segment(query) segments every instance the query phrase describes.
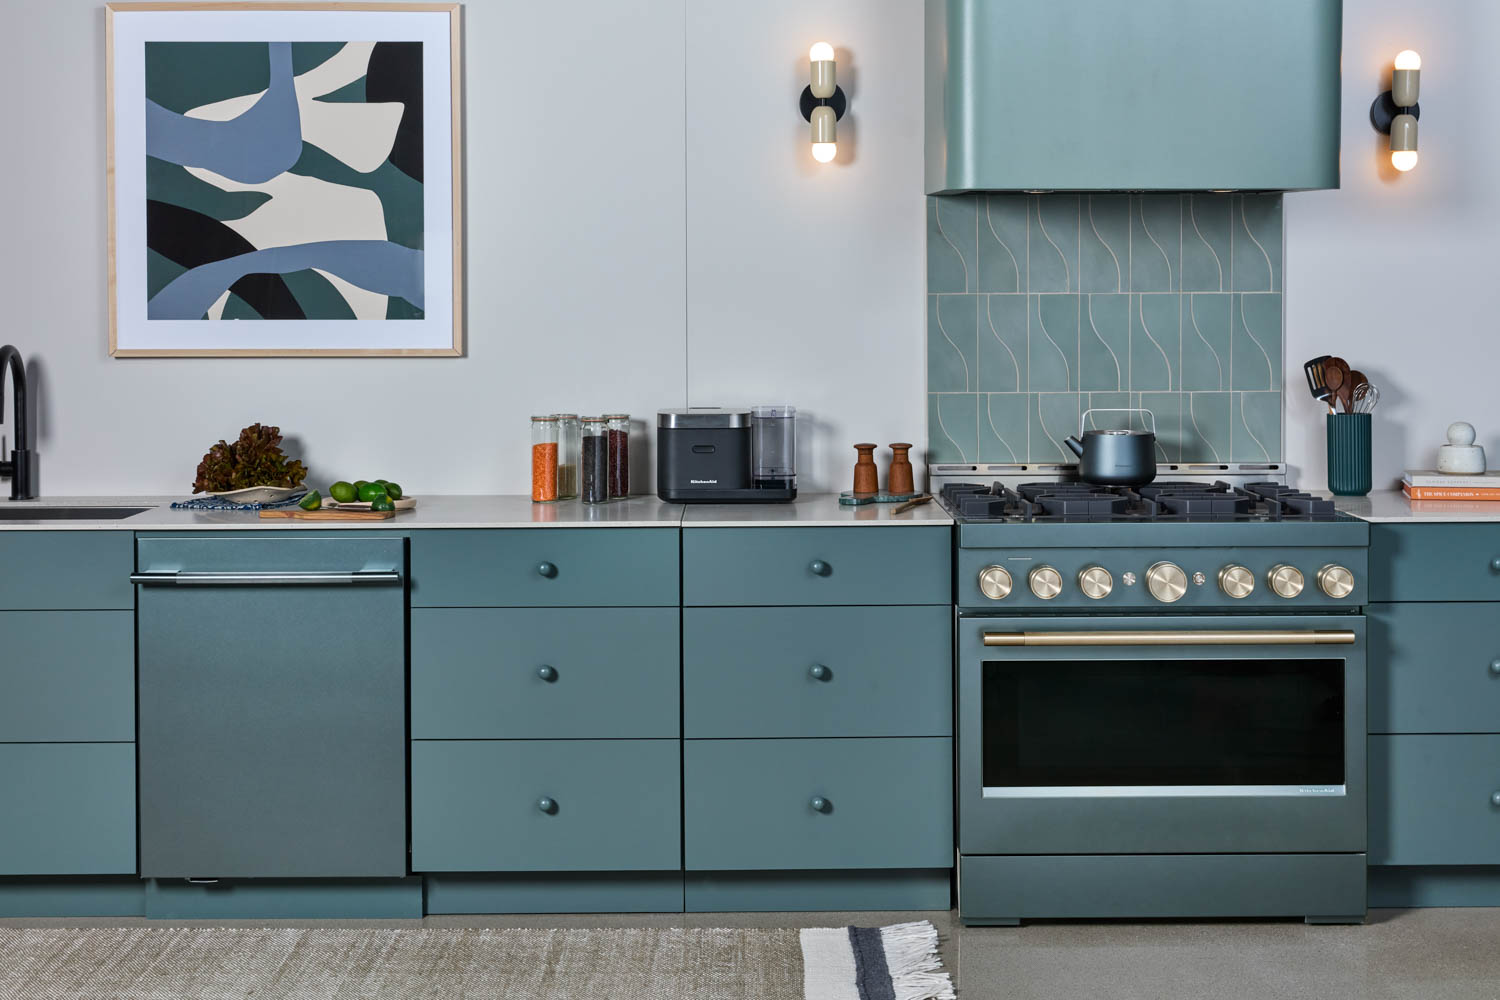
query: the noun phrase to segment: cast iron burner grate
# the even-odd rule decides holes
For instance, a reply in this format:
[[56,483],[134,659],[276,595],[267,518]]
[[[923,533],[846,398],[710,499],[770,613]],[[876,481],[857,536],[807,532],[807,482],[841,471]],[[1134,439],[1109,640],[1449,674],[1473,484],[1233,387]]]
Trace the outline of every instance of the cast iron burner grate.
[[1333,502],[1272,482],[1252,483],[1241,489],[1221,481],[1213,483],[1161,481],[1136,488],[1097,486],[1078,482],[1025,483],[1012,489],[998,482],[988,485],[969,483],[950,483],[941,488],[940,499],[945,507],[964,520],[1068,522],[1079,521],[1129,522],[1134,521],[1192,522],[1250,520],[1338,520]]

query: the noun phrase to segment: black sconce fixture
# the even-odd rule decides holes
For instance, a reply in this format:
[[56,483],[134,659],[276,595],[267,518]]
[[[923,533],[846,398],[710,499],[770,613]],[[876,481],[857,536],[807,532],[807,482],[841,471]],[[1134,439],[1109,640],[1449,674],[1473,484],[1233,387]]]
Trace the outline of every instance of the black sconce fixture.
[[1378,133],[1390,135],[1389,147],[1392,165],[1396,170],[1404,172],[1413,168],[1418,162],[1418,136],[1417,121],[1421,115],[1418,102],[1421,59],[1417,52],[1408,49],[1401,52],[1395,57],[1391,89],[1380,94],[1371,105],[1370,121]]
[[847,104],[845,93],[836,84],[836,71],[834,50],[828,42],[818,42],[813,45],[809,53],[811,84],[803,90],[800,96],[801,115],[811,124],[812,156],[820,163],[830,162],[836,157],[836,121],[844,116]]

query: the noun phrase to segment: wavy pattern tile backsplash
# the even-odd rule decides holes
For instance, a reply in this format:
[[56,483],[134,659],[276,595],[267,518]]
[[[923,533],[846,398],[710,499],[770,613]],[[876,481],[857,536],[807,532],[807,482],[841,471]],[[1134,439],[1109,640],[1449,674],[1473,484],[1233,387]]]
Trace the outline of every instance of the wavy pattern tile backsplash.
[[[1089,409],[1146,408],[1154,416],[1162,462],[1257,462],[1282,460],[1282,196],[1278,194],[1185,194],[973,195],[928,198],[927,258],[928,266],[927,376],[929,462],[1046,462],[1075,460],[1061,445]],[[1095,413],[1088,426],[1142,426],[1141,415]]]

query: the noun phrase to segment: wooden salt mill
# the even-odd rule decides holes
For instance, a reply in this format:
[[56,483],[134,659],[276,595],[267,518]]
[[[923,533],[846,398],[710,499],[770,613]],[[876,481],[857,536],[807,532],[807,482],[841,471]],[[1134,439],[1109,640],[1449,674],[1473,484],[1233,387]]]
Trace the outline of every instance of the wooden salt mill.
[[912,446],[910,443],[893,443],[889,445],[892,452],[892,459],[889,467],[887,492],[894,495],[915,494],[913,468],[909,460],[908,453]]
[[872,454],[877,445],[873,443],[858,443],[853,446],[858,454],[857,462],[854,468],[853,491],[854,495],[872,495],[878,492],[878,470]]

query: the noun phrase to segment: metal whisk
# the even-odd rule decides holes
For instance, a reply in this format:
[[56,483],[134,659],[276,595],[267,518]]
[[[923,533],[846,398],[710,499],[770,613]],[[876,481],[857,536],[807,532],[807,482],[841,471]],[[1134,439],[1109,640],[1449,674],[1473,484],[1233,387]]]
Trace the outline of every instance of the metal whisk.
[[1371,413],[1379,402],[1380,394],[1377,386],[1372,383],[1364,382],[1355,387],[1352,398],[1353,413]]

